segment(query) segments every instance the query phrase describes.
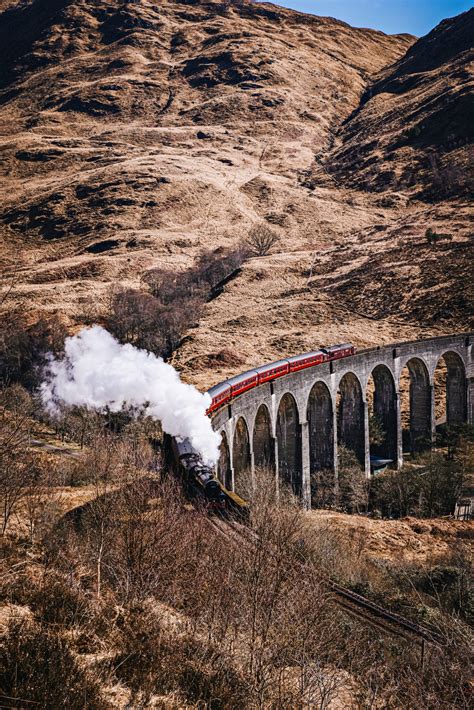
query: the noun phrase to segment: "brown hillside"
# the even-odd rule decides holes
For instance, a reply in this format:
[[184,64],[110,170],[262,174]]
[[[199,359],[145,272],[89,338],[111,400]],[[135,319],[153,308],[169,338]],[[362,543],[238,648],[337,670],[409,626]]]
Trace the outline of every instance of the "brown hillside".
[[473,64],[474,9],[455,17],[445,20],[426,36],[419,39],[395,65],[384,69],[370,85],[362,97],[360,106],[343,127],[340,138],[343,143],[328,160],[332,169],[349,184],[377,190],[402,189],[433,199],[440,199],[466,193],[472,188],[473,96],[474,81]]
[[[318,186],[314,180],[316,170],[339,145],[342,122],[352,123],[372,77],[403,71],[401,61],[415,39],[407,35],[393,36],[250,1],[228,2],[81,0],[24,0],[0,5],[0,44],[3,54],[0,77],[1,204],[0,225],[6,274],[17,271],[16,298],[36,311],[59,312],[73,325],[82,312],[100,308],[110,287],[118,282],[137,286],[144,271],[155,266],[185,269],[204,248],[235,244],[258,221],[265,220],[281,235],[280,245],[272,256],[250,259],[241,273],[209,307],[174,358],[189,378],[204,386],[248,365],[327,342],[350,339],[361,345],[465,328],[468,294],[462,294],[467,268],[468,207],[457,194],[437,206],[411,199],[400,190],[382,198],[365,179],[355,189],[327,167]],[[428,226],[454,234],[452,243],[426,247],[423,235]],[[234,350],[230,363],[212,357],[227,348]]]

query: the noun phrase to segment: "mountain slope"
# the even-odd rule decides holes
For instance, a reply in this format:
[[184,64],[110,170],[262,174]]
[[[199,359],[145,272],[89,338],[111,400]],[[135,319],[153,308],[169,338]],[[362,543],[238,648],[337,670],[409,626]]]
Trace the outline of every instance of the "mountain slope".
[[434,200],[465,193],[472,188],[472,167],[474,68],[474,9],[456,17],[445,20],[426,36],[419,39],[395,65],[382,71],[363,95],[360,106],[343,126],[340,137],[342,144],[330,157],[328,162],[336,175],[350,185],[381,189],[407,189]]
[[[233,369],[330,341],[349,339],[363,345],[465,326],[466,308],[462,304],[447,314],[439,309],[452,291],[452,272],[463,281],[469,206],[456,197],[434,208],[393,191],[388,202],[371,190],[346,189],[344,179],[324,168],[324,180],[314,189],[313,170],[339,147],[341,124],[353,122],[372,77],[395,71],[415,38],[353,28],[331,18],[319,18],[248,0],[236,2],[173,0],[130,2],[113,0],[23,0],[4,4],[0,20],[0,46],[5,49],[0,78],[1,205],[0,228],[4,273],[16,273],[15,298],[36,312],[60,313],[72,327],[84,315],[99,314],[116,283],[138,287],[145,270],[158,266],[179,270],[189,267],[201,250],[236,244],[255,222],[267,221],[281,238],[277,253],[247,262],[242,272],[206,310],[197,329],[192,330],[174,358],[189,378],[205,385],[231,372],[225,361],[217,368],[215,355],[232,342],[235,352]],[[436,293],[416,309],[408,298],[388,309],[375,292],[385,283],[384,263],[390,263],[390,284],[408,294],[409,285],[396,249],[408,249],[407,260],[425,258],[419,248],[427,226],[454,233],[453,243],[430,250],[433,278],[423,282],[423,294],[436,280]],[[364,271],[358,296],[367,299],[362,306],[355,304],[346,280],[358,279],[357,269]]]

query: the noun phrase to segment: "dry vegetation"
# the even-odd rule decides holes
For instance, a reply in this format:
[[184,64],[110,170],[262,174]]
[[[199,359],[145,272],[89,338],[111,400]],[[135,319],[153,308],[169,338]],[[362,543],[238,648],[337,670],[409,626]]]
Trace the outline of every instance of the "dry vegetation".
[[429,449],[414,455],[407,455],[407,461],[399,470],[388,469],[382,474],[367,478],[355,454],[343,446],[338,446],[338,473],[337,478],[332,470],[322,470],[312,475],[312,507],[341,510],[353,513],[370,513],[379,518],[402,518],[412,515],[422,518],[430,518],[454,515],[456,502],[463,497],[470,498],[474,485],[474,434],[472,426],[460,425],[456,427],[440,427],[437,436],[437,449]]
[[[306,707],[468,708],[469,701],[469,649],[472,600],[468,524],[428,522],[410,521],[412,534],[424,534],[424,556],[402,558],[384,522],[332,513],[305,513],[290,494],[275,495],[270,472],[257,471],[248,531],[242,539],[234,529],[217,531],[203,509],[185,502],[177,482],[165,476],[148,442],[155,433],[148,423],[71,412],[56,432],[68,439],[82,432],[82,447],[73,458],[56,447],[53,453],[27,447],[32,432],[47,426],[34,419],[34,401],[18,384],[3,390],[0,432],[2,503],[10,509],[2,536],[0,693],[12,708],[28,701],[42,707],[100,708],[125,707],[289,708]],[[431,626],[443,636],[445,645],[430,651],[422,670],[418,646],[373,629],[339,610],[320,577],[328,575],[392,609]],[[397,541],[403,540],[402,530],[391,531]],[[76,423],[89,418],[88,426]]]

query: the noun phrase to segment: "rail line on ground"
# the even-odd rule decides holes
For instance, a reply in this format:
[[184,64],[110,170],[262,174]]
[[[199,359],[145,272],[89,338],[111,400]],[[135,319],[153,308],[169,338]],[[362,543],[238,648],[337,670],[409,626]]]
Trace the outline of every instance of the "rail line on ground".
[[[440,635],[398,614],[387,609],[359,594],[337,583],[322,574],[318,576],[325,587],[334,594],[334,601],[342,610],[383,631],[415,642],[421,646],[421,663],[423,664],[425,653],[425,644],[429,643],[438,646],[443,645],[443,640]],[[222,535],[235,545],[255,545],[259,540],[258,535],[243,524],[227,520],[210,518],[210,522],[215,531]]]

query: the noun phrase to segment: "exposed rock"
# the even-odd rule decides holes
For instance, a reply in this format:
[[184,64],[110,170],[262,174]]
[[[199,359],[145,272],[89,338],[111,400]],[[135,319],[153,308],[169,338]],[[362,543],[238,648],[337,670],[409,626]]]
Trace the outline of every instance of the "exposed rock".
[[117,240],[108,239],[110,240],[104,240],[100,242],[97,242],[88,246],[86,250],[87,252],[96,254],[101,253],[117,248],[121,243]]

